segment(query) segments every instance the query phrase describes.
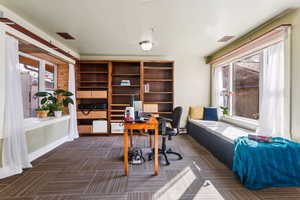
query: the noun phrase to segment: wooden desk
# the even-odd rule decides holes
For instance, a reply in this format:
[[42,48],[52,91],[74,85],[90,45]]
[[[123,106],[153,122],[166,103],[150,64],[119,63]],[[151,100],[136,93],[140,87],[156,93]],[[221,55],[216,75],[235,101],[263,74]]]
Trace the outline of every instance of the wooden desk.
[[124,128],[125,132],[124,133],[124,167],[125,175],[128,176],[128,131],[131,130],[155,130],[154,139],[155,137],[154,146],[154,174],[155,176],[158,175],[158,144],[159,140],[158,131],[158,122],[155,117],[151,117],[150,119],[143,123],[126,123],[125,121]]

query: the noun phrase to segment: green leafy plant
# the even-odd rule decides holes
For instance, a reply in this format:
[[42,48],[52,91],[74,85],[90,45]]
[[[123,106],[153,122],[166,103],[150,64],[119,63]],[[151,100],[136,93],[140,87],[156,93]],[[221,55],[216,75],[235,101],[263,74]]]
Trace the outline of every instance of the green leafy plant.
[[224,107],[222,106],[220,107],[224,116],[229,115],[229,108],[228,107]]
[[35,95],[36,97],[41,98],[41,107],[39,108],[49,108],[46,110],[50,110],[50,111],[49,115],[53,115],[54,111],[62,111],[64,107],[68,107],[69,104],[74,104],[74,100],[70,97],[74,94],[66,90],[58,89],[54,91],[53,94],[48,92],[37,92]]
[[54,112],[57,111],[62,111],[63,109],[63,107],[61,103],[52,103],[54,104],[49,104],[49,106],[50,110]]
[[48,105],[41,105],[43,106],[39,106],[36,110],[37,111],[44,111],[49,110],[49,109]]

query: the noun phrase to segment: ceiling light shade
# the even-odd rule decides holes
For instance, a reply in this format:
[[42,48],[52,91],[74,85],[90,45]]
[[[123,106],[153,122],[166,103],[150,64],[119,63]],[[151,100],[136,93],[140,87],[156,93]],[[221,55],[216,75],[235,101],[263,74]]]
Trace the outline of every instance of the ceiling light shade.
[[139,42],[139,46],[140,45],[142,50],[144,51],[148,51],[152,50],[153,44],[151,41],[147,40]]

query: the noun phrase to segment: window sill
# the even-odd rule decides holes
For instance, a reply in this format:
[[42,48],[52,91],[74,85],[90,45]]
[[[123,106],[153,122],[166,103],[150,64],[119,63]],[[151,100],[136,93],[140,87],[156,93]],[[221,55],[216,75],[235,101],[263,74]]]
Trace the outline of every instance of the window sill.
[[235,125],[239,127],[248,129],[254,131],[258,128],[258,122],[259,121],[250,119],[234,116],[222,116],[221,119],[221,121],[229,123]]
[[40,128],[54,124],[62,121],[69,120],[70,118],[69,114],[58,118],[54,117],[49,117],[44,119],[38,118],[30,118],[24,119],[24,125],[25,131],[29,131]]

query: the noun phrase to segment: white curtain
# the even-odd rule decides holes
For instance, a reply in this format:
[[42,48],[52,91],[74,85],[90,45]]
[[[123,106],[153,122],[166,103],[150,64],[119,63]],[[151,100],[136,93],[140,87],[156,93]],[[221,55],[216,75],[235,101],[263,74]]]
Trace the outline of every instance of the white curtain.
[[286,74],[288,70],[285,69],[285,62],[285,42],[283,41],[264,49],[264,65],[262,71],[262,79],[260,113],[259,126],[257,130],[257,134],[262,135],[276,137],[282,137],[290,140],[290,131],[288,111],[287,110],[289,106],[288,98],[286,94],[290,89],[288,84],[285,84],[290,80],[286,80],[287,75]]
[[73,104],[69,104],[70,119],[69,128],[69,139],[72,140],[73,140],[79,137],[77,123],[77,117],[76,106],[75,89],[75,68],[73,64],[69,64],[69,80],[68,85],[69,91],[73,93],[75,95],[71,97],[73,99],[74,103],[74,106]]
[[3,163],[3,168],[0,169],[0,178],[4,178],[10,176],[21,173],[23,168],[28,168],[32,167],[29,161],[28,155],[27,144],[25,135],[23,110],[23,104],[21,84],[21,78],[20,74],[18,70],[19,64],[19,60],[18,41],[13,38],[9,36],[5,36],[5,102],[5,106],[3,128],[3,155],[2,159]]
[[213,89],[212,102],[212,106],[217,107],[219,107],[223,105],[223,96],[222,98],[221,93],[223,89],[223,85],[222,80],[223,80],[222,73],[222,67],[216,67],[214,68],[213,79]]

